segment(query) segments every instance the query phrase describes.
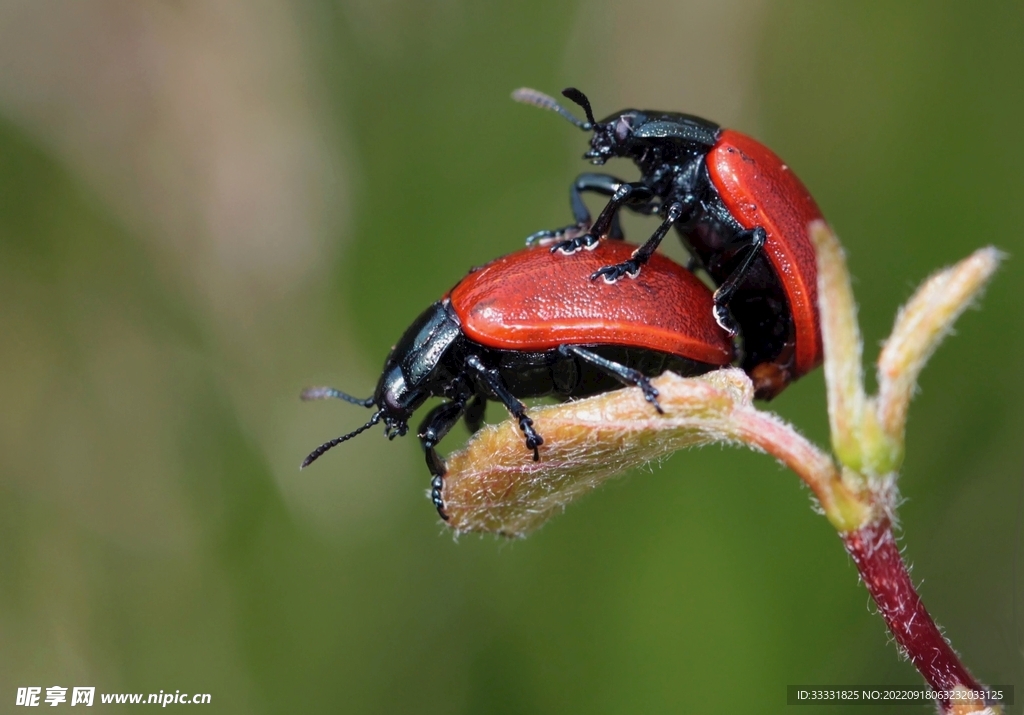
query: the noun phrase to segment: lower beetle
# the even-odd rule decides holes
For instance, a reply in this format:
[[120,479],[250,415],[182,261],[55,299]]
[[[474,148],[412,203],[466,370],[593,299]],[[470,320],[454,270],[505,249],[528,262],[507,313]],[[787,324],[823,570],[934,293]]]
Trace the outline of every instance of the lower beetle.
[[442,518],[447,519],[442,498],[445,464],[434,448],[462,417],[472,432],[480,428],[487,400],[500,401],[517,420],[536,461],[542,441],[520,399],[552,395],[562,399],[592,395],[622,384],[638,387],[658,412],[657,392],[648,379],[668,369],[687,377],[731,364],[733,343],[712,317],[713,296],[708,288],[683,267],[660,255],[652,257],[641,277],[613,293],[584,280],[590,273],[609,262],[625,260],[636,247],[620,242],[603,242],[579,261],[560,260],[544,248],[525,249],[475,270],[418,317],[391,350],[373,397],[358,399],[333,388],[319,387],[303,392],[303,399],[337,398],[369,408],[377,408],[366,424],[313,450],[301,465],[306,467],[329,450],[383,421],[388,438],[405,435],[412,415],[430,396],[446,399],[428,413],[418,432],[432,479],[432,500]]

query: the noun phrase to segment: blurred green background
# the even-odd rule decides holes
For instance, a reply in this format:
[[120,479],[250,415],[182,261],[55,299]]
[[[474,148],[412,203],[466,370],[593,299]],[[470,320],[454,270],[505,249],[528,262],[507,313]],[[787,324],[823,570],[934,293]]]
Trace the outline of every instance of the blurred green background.
[[[320,382],[369,395],[388,348],[416,315],[474,265],[518,248],[528,232],[568,222],[568,182],[582,169],[586,137],[554,115],[510,102],[509,91],[524,84],[552,93],[571,83],[588,92],[600,116],[627,105],[691,111],[752,134],[776,150],[803,177],[847,247],[870,360],[911,289],[932,271],[992,242],[1011,255],[977,310],[966,314],[926,370],[911,415],[901,513],[905,551],[929,608],[979,679],[1022,686],[1021,486],[1024,479],[1024,285],[1022,267],[1024,5],[1018,2],[686,2],[498,3],[389,1],[140,3],[110,0],[95,3],[13,2],[0,4],[0,712],[13,711],[16,686],[92,685],[100,692],[209,691],[215,712],[574,713],[690,712],[714,703],[724,712],[783,712],[789,683],[918,683],[917,673],[897,654],[830,525],[813,511],[799,481],[763,455],[720,449],[688,453],[602,489],[522,543],[448,535],[425,497],[428,478],[416,440],[366,435],[299,474],[297,464],[316,444],[361,425],[366,413],[342,403],[301,404],[299,390]],[[828,443],[821,371],[797,383],[771,406],[821,444]],[[626,233],[643,239],[654,224],[632,218]],[[443,445],[452,450],[466,434],[460,426]],[[872,712],[929,712],[915,705]],[[610,168],[632,179],[632,165]]]

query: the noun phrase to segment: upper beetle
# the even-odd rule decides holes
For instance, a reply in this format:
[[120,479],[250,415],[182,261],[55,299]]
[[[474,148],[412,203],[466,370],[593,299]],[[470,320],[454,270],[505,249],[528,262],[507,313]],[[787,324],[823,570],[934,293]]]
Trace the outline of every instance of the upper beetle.
[[729,365],[734,357],[731,340],[712,318],[713,298],[709,289],[687,270],[663,256],[653,256],[641,277],[613,293],[584,279],[606,263],[626,261],[635,247],[621,242],[606,242],[579,261],[563,261],[541,248],[526,249],[504,257],[474,271],[419,316],[390,351],[373,397],[359,399],[330,387],[313,388],[303,393],[303,399],[338,398],[366,407],[377,407],[369,421],[357,430],[322,444],[303,461],[304,468],[330,449],[383,421],[388,438],[406,434],[410,417],[431,396],[446,400],[429,412],[418,431],[432,478],[432,500],[445,520],[443,500],[444,463],[434,448],[461,417],[472,432],[481,426],[487,399],[501,402],[516,419],[536,460],[543,442],[520,399],[550,395],[564,399],[594,394],[622,384],[638,386],[658,411],[657,391],[647,379],[669,369],[686,377]]
[[[643,214],[658,214],[664,219],[653,235],[626,260],[600,267],[591,277],[613,282],[624,276],[635,277],[652,256],[670,227],[675,226],[690,250],[694,266],[703,265],[718,286],[714,296],[714,318],[731,333],[741,332],[744,347],[743,368],[752,376],[758,398],[770,400],[794,380],[821,364],[822,350],[817,301],[817,277],[815,253],[808,234],[808,224],[823,217],[817,205],[800,180],[776,154],[753,138],[692,115],[659,111],[626,109],[597,122],[586,95],[571,87],[562,94],[583,108],[588,121],[580,121],[550,97],[530,88],[513,92],[515,100],[554,110],[580,128],[594,133],[585,157],[600,166],[613,156],[632,159],[641,171],[640,181],[626,182],[605,173],[579,174],[569,193],[576,224],[560,229],[536,232],[528,240],[556,239],[552,251],[571,253],[596,245],[599,237],[623,238],[617,213],[622,206]],[[581,196],[585,191],[605,195],[611,198],[593,223]]]

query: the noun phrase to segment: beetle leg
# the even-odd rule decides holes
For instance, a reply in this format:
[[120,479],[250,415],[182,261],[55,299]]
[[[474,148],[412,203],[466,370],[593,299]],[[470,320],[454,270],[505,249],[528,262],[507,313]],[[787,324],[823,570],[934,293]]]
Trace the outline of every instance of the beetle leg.
[[635,277],[639,274],[641,268],[650,258],[657,249],[669,229],[681,217],[684,210],[683,202],[675,202],[668,207],[665,218],[651,237],[639,248],[635,250],[631,258],[624,262],[609,266],[603,267],[590,276],[592,281],[602,276],[607,283],[613,283],[624,276]]
[[444,461],[437,452],[435,447],[458,421],[466,410],[467,403],[465,399],[441,404],[432,409],[421,424],[418,435],[426,455],[426,462],[431,475],[431,499],[442,519],[447,521],[448,517],[444,510],[442,495],[443,487],[443,478],[446,471]]
[[620,219],[620,215],[617,211],[612,218],[606,237],[611,240],[624,240],[625,238]]
[[[527,245],[550,239],[563,239],[567,234],[582,235],[590,228],[592,220],[589,210],[583,200],[582,195],[585,191],[611,197],[623,182],[614,176],[596,173],[583,173],[578,176],[570,188],[570,205],[576,223],[559,229],[539,231],[529,236],[526,240]],[[624,237],[617,215],[609,229],[609,238],[620,239]]]
[[591,229],[598,237],[608,232],[611,222],[621,207],[625,206],[636,207],[649,205],[654,197],[653,189],[641,182],[632,182],[628,183],[618,182],[615,186],[610,200],[602,210]]
[[557,243],[551,248],[552,252],[559,251],[566,254],[574,253],[581,248],[594,248],[601,236],[620,238],[622,234],[621,225],[617,226],[619,209],[626,205],[644,212],[651,205],[654,194],[651,188],[641,182],[626,183],[602,174],[585,175],[580,177],[598,177],[604,180],[600,189],[590,189],[604,194],[611,189],[611,197],[587,233]]
[[482,427],[485,413],[487,400],[479,394],[474,396],[468,404],[464,417],[465,422],[470,434],[475,434]]
[[762,253],[767,237],[763,227],[758,227],[743,231],[736,236],[732,243],[736,250],[747,249],[747,253],[742,262],[719,286],[714,295],[714,315],[717,322],[721,327],[732,335],[736,335],[737,327],[734,321],[728,313],[726,307],[736,290],[746,277],[754,261]]
[[[591,227],[591,216],[582,198],[582,192],[590,192],[612,197],[623,182],[619,179],[611,175],[595,173],[585,173],[579,175],[571,188],[570,195],[571,208],[578,227],[585,229]],[[624,235],[618,213],[616,211],[608,230],[608,238],[615,240],[624,240]]]
[[561,354],[568,356],[574,356],[601,369],[627,386],[639,387],[642,391],[645,398],[661,414],[665,414],[657,401],[658,391],[651,383],[648,377],[639,371],[603,357],[595,353],[575,345],[561,345],[558,349]]
[[477,356],[471,355],[466,358],[466,366],[474,372],[494,395],[518,421],[520,428],[524,434],[527,448],[533,451],[534,461],[539,461],[539,452],[538,447],[543,444],[544,440],[534,429],[532,420],[527,416],[525,405],[509,391],[502,381],[497,371],[484,366]]

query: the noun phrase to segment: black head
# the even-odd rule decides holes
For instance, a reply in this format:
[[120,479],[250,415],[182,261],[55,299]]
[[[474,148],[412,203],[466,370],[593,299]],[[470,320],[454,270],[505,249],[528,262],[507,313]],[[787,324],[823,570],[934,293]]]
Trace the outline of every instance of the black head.
[[442,394],[444,386],[452,380],[450,374],[444,367],[444,358],[453,341],[462,334],[460,327],[449,314],[444,303],[438,302],[427,309],[407,330],[389,354],[373,397],[362,399],[354,397],[333,388],[311,388],[301,394],[303,400],[337,398],[368,408],[377,407],[376,411],[366,423],[354,431],[325,443],[312,452],[303,462],[302,467],[306,467],[327,451],[383,421],[388,439],[406,435],[410,417],[430,396]]
[[670,145],[674,153],[681,151],[684,155],[705,152],[716,142],[720,128],[716,124],[692,115],[654,111],[626,109],[613,114],[601,121],[595,119],[589,100],[584,93],[575,88],[566,88],[561,94],[582,108],[587,118],[586,122],[581,122],[552,98],[538,91],[524,88],[515,91],[512,95],[515,100],[555,111],[583,130],[593,132],[590,149],[583,157],[598,165],[604,164],[609,158],[624,157],[640,160],[652,147]]
[[632,148],[631,136],[633,127],[644,120],[643,115],[635,110],[625,110],[609,117],[599,123],[595,118],[589,100],[582,91],[571,87],[563,90],[562,95],[583,108],[587,121],[583,122],[574,116],[553,98],[536,90],[525,88],[516,90],[512,95],[515,100],[557,112],[576,126],[585,131],[592,131],[591,148],[584,156],[595,164],[604,164],[609,158],[629,156]]

